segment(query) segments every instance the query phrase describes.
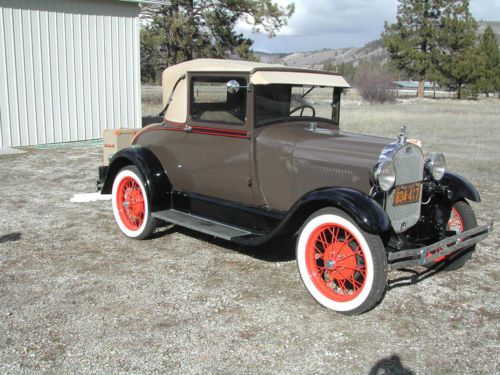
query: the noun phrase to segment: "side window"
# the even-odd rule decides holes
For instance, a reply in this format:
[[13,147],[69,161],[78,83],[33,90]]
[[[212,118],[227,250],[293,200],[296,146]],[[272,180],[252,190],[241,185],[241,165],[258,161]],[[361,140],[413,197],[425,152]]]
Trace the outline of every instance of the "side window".
[[227,124],[241,125],[245,123],[246,113],[246,106],[247,92],[246,88],[240,88],[237,93],[227,93],[227,82],[234,79],[239,82],[240,86],[246,86],[246,80],[243,78],[221,77],[194,77],[191,81],[191,105],[190,118],[197,121],[222,123]]

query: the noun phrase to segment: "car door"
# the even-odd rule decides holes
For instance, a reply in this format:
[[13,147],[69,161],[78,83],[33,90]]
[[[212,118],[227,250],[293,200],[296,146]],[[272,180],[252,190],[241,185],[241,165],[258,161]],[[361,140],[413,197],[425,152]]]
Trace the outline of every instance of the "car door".
[[[250,177],[249,152],[250,148],[249,125],[247,119],[248,108],[247,97],[247,78],[243,75],[218,75],[203,73],[205,74],[189,74],[188,79],[189,95],[188,118],[182,140],[170,146],[174,148],[173,153],[176,157],[176,174],[185,177],[177,179],[175,188],[189,192],[241,203],[253,204],[253,197]],[[234,93],[228,93],[227,84],[228,80],[236,80],[241,87]]]

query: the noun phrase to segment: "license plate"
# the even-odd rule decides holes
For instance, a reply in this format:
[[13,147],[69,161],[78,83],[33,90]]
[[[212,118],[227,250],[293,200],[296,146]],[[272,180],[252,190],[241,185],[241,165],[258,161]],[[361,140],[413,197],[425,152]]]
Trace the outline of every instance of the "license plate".
[[419,183],[410,184],[395,187],[394,201],[392,205],[396,206],[408,204],[418,202],[420,198],[420,194],[421,184]]

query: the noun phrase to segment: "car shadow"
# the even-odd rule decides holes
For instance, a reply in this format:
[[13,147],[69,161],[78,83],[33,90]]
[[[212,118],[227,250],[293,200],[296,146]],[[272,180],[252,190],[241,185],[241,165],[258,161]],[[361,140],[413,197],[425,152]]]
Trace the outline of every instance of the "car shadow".
[[426,279],[442,272],[443,272],[446,265],[443,261],[442,263],[422,270],[407,268],[403,268],[396,270],[400,273],[404,273],[407,274],[393,279],[389,279],[387,283],[387,290],[395,289],[395,288],[418,284]]
[[202,233],[176,225],[159,228],[153,235],[152,238],[159,238],[169,234],[178,233],[201,240],[228,250],[237,252],[244,255],[252,257],[259,260],[270,262],[286,262],[296,259],[295,252],[295,245],[296,237],[294,236],[286,238],[285,237],[277,238],[261,246],[246,246],[237,244]]
[[384,358],[378,361],[370,370],[368,374],[371,375],[415,375],[416,373],[412,370],[408,368],[403,365],[399,356],[397,355],[391,355],[390,357]]
[[14,232],[4,235],[0,236],[0,245],[1,243],[10,242],[14,242],[20,240],[22,236],[20,232]]

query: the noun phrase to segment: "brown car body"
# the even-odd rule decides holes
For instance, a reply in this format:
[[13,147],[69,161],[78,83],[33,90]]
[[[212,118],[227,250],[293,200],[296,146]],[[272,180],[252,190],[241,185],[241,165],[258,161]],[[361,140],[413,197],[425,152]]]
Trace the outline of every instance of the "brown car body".
[[[340,129],[340,101],[342,90],[350,86],[341,76],[331,73],[249,62],[200,59],[170,67],[163,74],[164,101],[163,122],[147,126],[137,133],[130,146],[115,154],[109,165],[100,171],[103,193],[113,193],[113,207],[116,221],[128,237],[147,238],[160,221],[179,225],[244,245],[259,245],[277,237],[298,234],[297,257],[300,273],[309,292],[322,305],[337,311],[351,314],[363,312],[375,305],[382,295],[388,270],[417,265],[431,265],[437,262],[458,268],[470,257],[476,243],[485,238],[492,229],[492,223],[478,227],[467,200],[479,202],[479,194],[472,184],[459,175],[444,171],[444,157],[437,153],[425,159],[419,146],[408,140],[404,131],[394,140],[345,132]],[[322,227],[331,228],[319,236],[316,246],[311,240]],[[451,224],[457,218],[460,225],[456,228]],[[357,260],[346,264],[344,258]]]
[[370,175],[383,149],[391,140],[343,132],[336,125],[322,124],[313,130],[308,122],[283,123],[248,131],[248,136],[234,137],[233,133],[215,134],[214,123],[208,127],[199,122],[189,121],[187,125],[197,129],[189,132],[179,131],[179,125],[166,123],[149,126],[137,135],[132,144],[148,148],[157,155],[175,190],[191,192],[225,200],[286,212],[306,193],[326,187],[342,187],[355,189],[368,194],[370,190]]

